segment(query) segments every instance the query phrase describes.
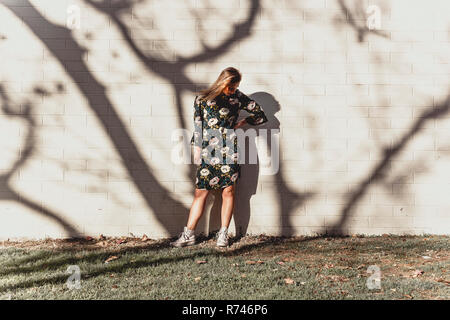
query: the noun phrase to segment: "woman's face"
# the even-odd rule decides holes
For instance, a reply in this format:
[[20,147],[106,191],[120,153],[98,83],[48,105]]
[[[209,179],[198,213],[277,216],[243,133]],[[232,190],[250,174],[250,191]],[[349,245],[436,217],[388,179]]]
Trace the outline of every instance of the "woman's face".
[[230,83],[232,84],[228,84],[224,89],[225,90],[223,90],[226,95],[230,95],[234,93],[238,87],[239,85],[239,83]]

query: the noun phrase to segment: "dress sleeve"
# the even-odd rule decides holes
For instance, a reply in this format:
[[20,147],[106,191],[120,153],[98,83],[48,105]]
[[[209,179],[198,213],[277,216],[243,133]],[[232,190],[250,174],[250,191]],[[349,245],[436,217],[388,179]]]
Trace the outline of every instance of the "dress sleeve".
[[195,97],[194,106],[194,131],[191,140],[191,145],[202,147],[203,133],[203,129],[202,112],[201,103],[197,96]]
[[246,122],[249,124],[254,126],[263,124],[267,122],[268,122],[268,120],[261,106],[254,100],[250,98],[246,95],[240,91],[238,91],[238,97],[240,104],[240,109],[242,109],[250,113],[251,113],[251,115],[245,118]]

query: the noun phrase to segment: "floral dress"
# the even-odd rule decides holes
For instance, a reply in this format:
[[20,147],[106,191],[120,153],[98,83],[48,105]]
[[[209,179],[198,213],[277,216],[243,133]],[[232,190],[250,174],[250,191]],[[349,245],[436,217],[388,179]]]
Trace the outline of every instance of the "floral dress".
[[[222,93],[209,102],[196,96],[194,104],[194,132],[191,139],[191,144],[195,146],[201,147],[201,164],[197,165],[195,185],[197,189],[221,189],[234,184],[240,176],[239,151],[236,134],[233,129],[236,123],[241,110],[244,110],[252,114],[246,117],[246,122],[253,126],[265,124],[268,120],[262,108],[258,103],[247,96],[237,88],[234,93],[230,95]],[[219,150],[219,154],[215,153]]]

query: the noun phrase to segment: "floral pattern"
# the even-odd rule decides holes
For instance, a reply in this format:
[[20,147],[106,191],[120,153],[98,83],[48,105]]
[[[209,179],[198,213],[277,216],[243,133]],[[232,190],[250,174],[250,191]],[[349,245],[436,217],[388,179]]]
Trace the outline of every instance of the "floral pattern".
[[[230,95],[222,93],[211,101],[206,101],[197,96],[195,97],[194,106],[194,132],[191,139],[191,144],[201,148],[201,164],[197,165],[195,181],[195,185],[197,189],[220,189],[235,184],[240,176],[239,151],[237,144],[236,134],[231,130],[231,134],[227,131],[234,128],[241,109],[246,111],[251,114],[245,118],[247,123],[253,126],[261,125],[267,122],[268,120],[261,106],[238,89],[236,89],[234,93]],[[215,154],[217,149],[220,154]],[[222,135],[222,141],[220,141],[220,135]]]

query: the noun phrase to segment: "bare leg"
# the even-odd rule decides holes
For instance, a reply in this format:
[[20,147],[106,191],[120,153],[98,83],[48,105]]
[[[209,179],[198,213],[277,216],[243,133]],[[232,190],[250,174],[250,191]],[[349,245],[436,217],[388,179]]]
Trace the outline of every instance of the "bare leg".
[[227,229],[229,225],[231,220],[234,206],[234,192],[235,188],[233,185],[227,187],[223,189],[222,194],[222,199],[221,220],[221,227],[226,227]]
[[204,207],[207,197],[209,193],[209,190],[203,189],[195,189],[193,202],[190,211],[187,226],[187,228],[194,231],[203,213]]

